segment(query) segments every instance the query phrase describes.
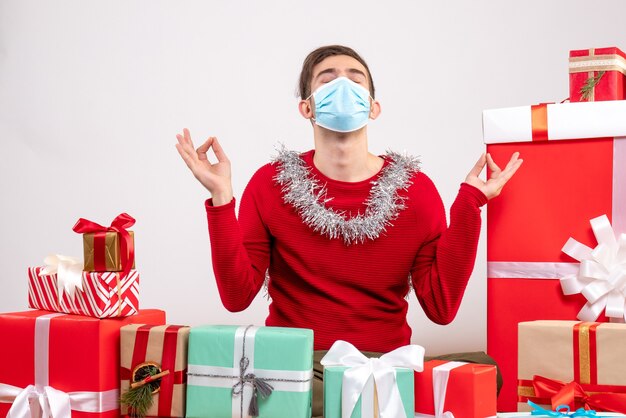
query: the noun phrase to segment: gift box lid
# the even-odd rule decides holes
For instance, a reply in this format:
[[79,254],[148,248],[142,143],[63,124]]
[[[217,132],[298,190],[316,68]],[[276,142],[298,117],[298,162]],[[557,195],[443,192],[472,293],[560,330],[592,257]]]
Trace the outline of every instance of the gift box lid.
[[530,142],[546,140],[559,140],[614,137],[626,136],[626,100],[616,100],[612,101],[564,103],[560,104],[545,104],[534,106],[525,106],[483,110],[483,139],[486,144],[521,142]]
[[[254,344],[249,349],[254,351],[254,364],[256,368],[284,370],[300,370],[312,368],[312,356],[306,355],[306,351],[312,353],[313,345],[313,331],[309,329],[274,327],[257,327],[253,338],[246,337],[247,344]],[[189,363],[225,367],[232,367],[234,363],[235,345],[236,336],[243,327],[230,325],[205,325],[193,327],[190,332],[189,343]]]
[[617,71],[626,74],[626,54],[617,47],[606,47],[604,48],[596,48],[570,51],[569,56],[569,73],[596,71]]

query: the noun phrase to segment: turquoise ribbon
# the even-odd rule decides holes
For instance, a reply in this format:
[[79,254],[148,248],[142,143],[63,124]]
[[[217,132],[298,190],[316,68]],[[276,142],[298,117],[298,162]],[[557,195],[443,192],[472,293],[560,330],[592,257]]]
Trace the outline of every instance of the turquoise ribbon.
[[586,410],[582,408],[577,409],[575,412],[571,413],[569,405],[559,405],[555,411],[548,410],[541,407],[533,402],[529,400],[528,403],[533,409],[530,415],[537,416],[564,417],[597,417],[595,410]]

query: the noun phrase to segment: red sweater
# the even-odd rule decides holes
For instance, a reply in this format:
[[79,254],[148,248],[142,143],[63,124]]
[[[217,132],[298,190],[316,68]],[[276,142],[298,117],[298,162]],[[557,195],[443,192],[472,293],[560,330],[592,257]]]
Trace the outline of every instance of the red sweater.
[[[427,316],[436,323],[446,324],[454,319],[473,268],[480,229],[480,207],[488,201],[481,191],[464,183],[450,211],[451,223],[447,226],[443,203],[432,181],[423,172],[416,173],[408,190],[398,192],[406,197],[405,208],[386,230],[377,239],[350,245],[345,245],[342,239],[330,239],[315,232],[303,222],[292,206],[284,203],[280,187],[275,183],[277,164],[267,164],[256,172],[243,193],[238,220],[235,215],[235,201],[214,208],[208,199],[206,206],[211,244],[213,266],[221,299],[229,311],[240,311],[247,308],[263,285],[265,273],[269,267],[269,293],[272,299],[265,325],[314,329],[315,349],[327,349],[338,339],[347,340],[363,351],[386,352],[410,343],[411,331],[406,319],[409,273],[418,299]],[[312,172],[327,189],[328,207],[350,214],[363,213],[373,180],[377,177],[354,183],[333,180],[323,175],[313,164],[313,150],[301,155]]]

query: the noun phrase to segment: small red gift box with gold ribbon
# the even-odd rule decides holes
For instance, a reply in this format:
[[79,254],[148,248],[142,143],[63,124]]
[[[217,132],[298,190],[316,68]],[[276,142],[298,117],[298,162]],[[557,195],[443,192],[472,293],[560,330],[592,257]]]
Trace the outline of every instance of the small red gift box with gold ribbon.
[[591,101],[622,100],[626,99],[626,54],[616,47],[601,48],[570,51],[569,64],[570,98],[571,102]]
[[124,403],[124,394],[142,385],[150,385],[152,401],[150,406],[145,412],[145,416],[174,417],[185,417],[185,408],[187,360],[187,351],[190,327],[174,325],[151,325],[133,324],[121,327],[121,367],[120,371],[122,400],[121,411],[122,415],[137,411],[129,411],[128,405]]
[[529,411],[528,400],[552,410],[556,409],[559,405],[568,405],[573,410],[580,408],[611,412],[626,413],[626,328],[626,324],[568,321],[556,321],[540,320],[520,323],[518,329],[518,411]]
[[107,272],[118,271],[122,271],[125,277],[134,266],[135,259],[134,242],[134,237],[132,231],[126,230],[135,224],[135,219],[126,213],[122,213],[115,218],[109,227],[105,227],[87,219],[80,218],[74,226],[73,231],[83,234],[84,262],[84,267],[85,271]]

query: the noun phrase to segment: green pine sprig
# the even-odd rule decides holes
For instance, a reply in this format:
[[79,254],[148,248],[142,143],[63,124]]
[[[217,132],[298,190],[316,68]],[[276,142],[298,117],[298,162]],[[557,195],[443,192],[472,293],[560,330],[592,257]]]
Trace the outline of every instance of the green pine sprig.
[[594,89],[599,82],[602,77],[605,73],[605,71],[601,71],[595,76],[587,79],[584,85],[580,88],[581,101],[587,101],[590,99]]
[[[155,386],[150,383],[155,383],[157,381],[145,384],[132,388],[131,388],[120,397],[120,403],[127,406],[129,409],[129,414],[134,417],[140,418],[144,418],[153,403],[153,393]],[[158,368],[151,366],[143,368],[142,367],[140,380],[142,380],[149,376],[153,376],[161,372]]]
[[128,406],[130,415],[139,418],[144,418],[153,403],[152,389],[151,389],[150,385],[145,385],[132,389],[130,389],[121,396],[120,402]]

